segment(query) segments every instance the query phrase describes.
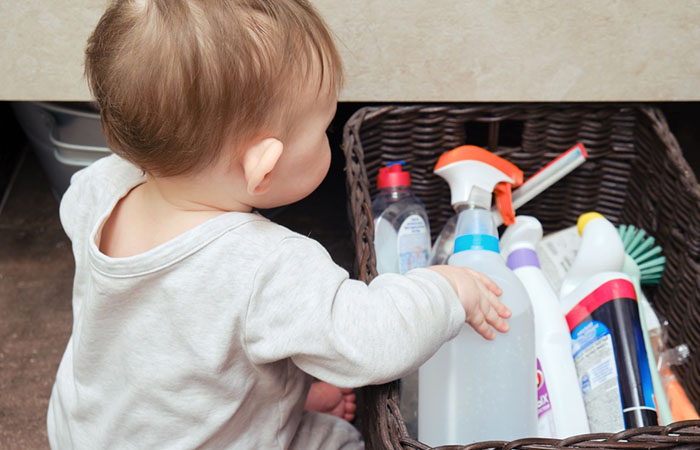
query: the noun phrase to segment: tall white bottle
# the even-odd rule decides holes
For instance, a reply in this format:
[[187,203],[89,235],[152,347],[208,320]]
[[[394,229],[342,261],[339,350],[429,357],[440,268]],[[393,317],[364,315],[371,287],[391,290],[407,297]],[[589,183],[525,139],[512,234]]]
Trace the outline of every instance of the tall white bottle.
[[500,240],[501,252],[507,263],[524,285],[532,302],[534,313],[537,363],[538,401],[538,424],[540,437],[562,438],[589,433],[588,419],[573,358],[570,332],[556,294],[542,272],[535,248],[543,235],[542,226],[536,218],[529,216],[517,216],[514,224],[508,227]]
[[485,161],[504,160],[478,147],[469,146],[468,152],[462,147],[442,155],[434,171],[450,183],[453,207],[459,212],[454,253],[448,262],[452,265],[470,267],[487,275],[504,291],[500,299],[511,310],[510,329],[506,334],[499,333],[494,340],[488,341],[465,324],[456,338],[446,343],[420,368],[419,385],[419,440],[431,446],[462,444],[492,440],[511,440],[537,436],[536,373],[534,323],[532,307],[524,287],[500,256],[497,229],[490,210],[492,193],[497,183],[513,181],[505,173]]

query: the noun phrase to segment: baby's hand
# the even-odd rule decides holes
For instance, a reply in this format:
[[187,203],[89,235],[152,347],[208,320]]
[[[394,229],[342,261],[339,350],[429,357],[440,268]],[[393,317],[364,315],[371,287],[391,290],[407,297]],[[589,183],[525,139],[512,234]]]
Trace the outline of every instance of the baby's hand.
[[466,322],[485,338],[492,341],[496,335],[492,327],[499,331],[504,333],[509,330],[509,326],[504,319],[511,317],[511,311],[497,299],[502,294],[502,290],[489,278],[485,275],[469,268],[444,265],[432,266],[428,268],[443,276],[450,282],[466,312]]

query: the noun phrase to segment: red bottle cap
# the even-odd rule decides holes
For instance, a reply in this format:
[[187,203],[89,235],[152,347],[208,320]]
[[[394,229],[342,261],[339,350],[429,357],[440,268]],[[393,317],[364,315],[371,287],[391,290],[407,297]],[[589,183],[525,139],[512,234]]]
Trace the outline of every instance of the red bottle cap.
[[381,188],[397,186],[409,186],[411,185],[409,173],[403,171],[403,165],[406,164],[402,161],[390,163],[387,166],[380,169],[377,180],[377,187]]

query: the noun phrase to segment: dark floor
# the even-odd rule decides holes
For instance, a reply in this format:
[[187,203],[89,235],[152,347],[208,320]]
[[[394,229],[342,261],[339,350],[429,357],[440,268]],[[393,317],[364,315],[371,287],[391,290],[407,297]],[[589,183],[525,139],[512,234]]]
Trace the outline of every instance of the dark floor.
[[[26,142],[8,114],[6,105],[0,102],[0,118],[4,125],[5,147],[0,150],[0,202],[0,449],[47,449],[45,415],[55,372],[70,333],[72,314],[70,305],[73,264],[69,241],[63,233],[58,220],[58,203],[52,194],[47,180],[31,151],[18,151],[26,148]],[[352,265],[352,250],[346,214],[343,163],[339,148],[342,125],[358,105],[341,105],[331,138],[335,153],[329,175],[316,192],[302,202],[269,213],[277,222],[320,241],[340,265],[350,270]],[[700,118],[700,103],[675,103],[661,105],[691,165],[697,173],[700,166],[700,141],[697,123]],[[8,195],[2,196],[5,186],[9,186]]]
[[30,156],[25,159],[18,173],[10,195],[0,215],[0,449],[38,449],[47,448],[45,425],[45,415],[50,391],[57,366],[70,333],[72,316],[70,299],[72,286],[73,263],[70,245],[57,219],[58,205],[34,158]]

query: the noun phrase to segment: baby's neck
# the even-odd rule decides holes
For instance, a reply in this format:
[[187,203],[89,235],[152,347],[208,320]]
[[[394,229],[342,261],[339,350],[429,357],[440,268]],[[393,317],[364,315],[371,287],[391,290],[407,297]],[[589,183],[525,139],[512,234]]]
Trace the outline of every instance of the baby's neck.
[[161,208],[175,212],[217,212],[221,213],[234,211],[239,212],[252,212],[251,206],[237,200],[237,196],[223,183],[212,183],[213,176],[158,178],[147,175],[147,180],[144,186],[147,195],[146,200]]
[[147,181],[133,189],[119,201],[105,222],[101,231],[98,235],[98,246],[103,253],[112,257],[127,257],[146,252],[217,216],[230,211],[250,212],[252,208],[227,199],[220,193],[207,193],[193,188],[183,189],[184,185],[166,180],[147,177]]

